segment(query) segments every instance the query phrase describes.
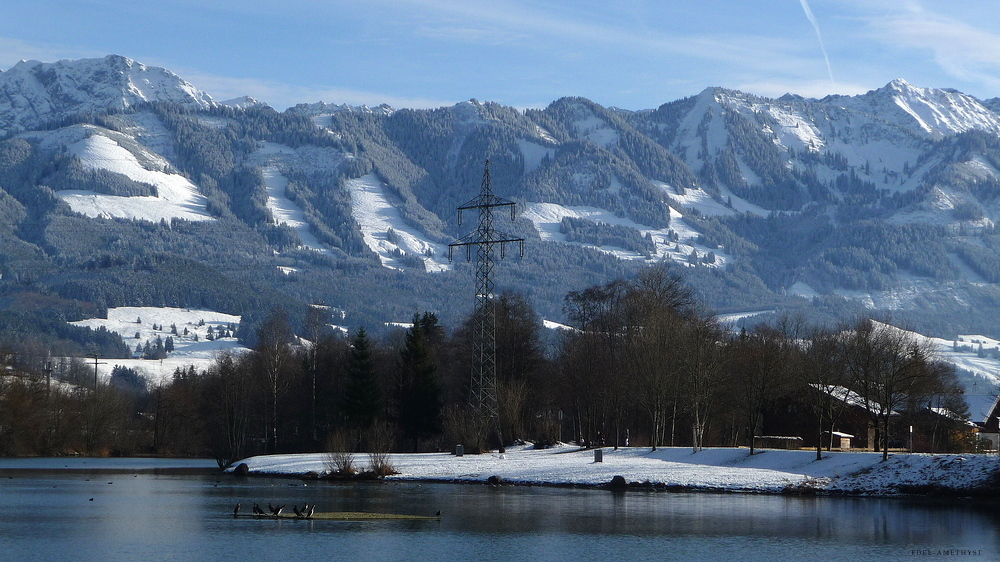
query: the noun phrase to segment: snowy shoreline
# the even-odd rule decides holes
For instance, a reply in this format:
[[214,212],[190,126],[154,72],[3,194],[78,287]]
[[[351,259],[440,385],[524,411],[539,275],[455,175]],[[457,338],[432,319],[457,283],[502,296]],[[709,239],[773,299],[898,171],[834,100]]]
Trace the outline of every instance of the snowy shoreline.
[[[595,462],[595,451],[567,445],[537,451],[529,445],[510,448],[504,454],[490,453],[458,457],[450,453],[393,453],[388,456],[398,474],[386,477],[384,481],[413,481],[463,483],[485,483],[492,477],[498,477],[504,484],[567,487],[607,487],[615,476],[622,476],[631,488],[685,491],[872,496],[927,495],[967,496],[995,496],[1000,482],[1000,457],[993,455],[961,454],[891,454],[887,462],[881,462],[881,452],[824,452],[822,460],[816,462],[816,450],[762,450],[751,456],[746,448],[712,448],[694,454],[690,448],[640,448],[602,449],[603,462]],[[327,455],[322,453],[255,456],[235,462],[225,471],[231,473],[241,464],[247,464],[248,476],[321,477],[329,473]],[[367,455],[357,454],[354,462],[361,471],[367,467]]]

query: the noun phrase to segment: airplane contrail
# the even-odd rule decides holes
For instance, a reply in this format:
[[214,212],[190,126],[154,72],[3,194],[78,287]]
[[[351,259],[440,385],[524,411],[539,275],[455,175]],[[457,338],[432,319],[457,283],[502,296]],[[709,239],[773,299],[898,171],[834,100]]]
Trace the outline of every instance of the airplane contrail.
[[800,0],[800,3],[808,20],[810,21],[814,28],[818,38],[821,50],[823,54],[831,83],[834,82],[831,65],[824,45],[818,23],[809,5],[807,0]]

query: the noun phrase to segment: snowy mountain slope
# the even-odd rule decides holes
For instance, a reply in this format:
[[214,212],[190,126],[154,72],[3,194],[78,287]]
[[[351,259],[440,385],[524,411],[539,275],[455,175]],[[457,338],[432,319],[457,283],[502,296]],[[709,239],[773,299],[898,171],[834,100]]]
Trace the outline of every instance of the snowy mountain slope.
[[[171,167],[165,159],[133,142],[126,143],[142,157],[142,163],[135,153],[119,144],[132,139],[120,134],[84,126],[75,131],[87,135],[79,140],[65,144],[69,131],[64,131],[58,141],[71,154],[79,158],[85,169],[104,170],[125,176],[134,181],[151,185],[156,188],[156,196],[123,197],[76,190],[59,191],[56,195],[66,202],[74,211],[92,217],[113,217],[156,221],[176,218],[195,221],[212,220],[206,209],[206,199],[190,181],[179,174],[159,171]],[[58,135],[47,135],[44,142],[52,143]]]
[[255,160],[262,165],[262,172],[268,196],[266,205],[276,224],[288,226],[296,233],[304,248],[326,255],[334,255],[330,247],[322,243],[309,231],[309,224],[302,209],[287,197],[285,192],[288,182],[287,178],[282,174],[282,165],[294,159],[297,154],[295,149],[273,143],[264,143],[255,155]]
[[[773,99],[716,87],[652,110],[633,112],[604,107],[583,98],[564,98],[543,109],[524,110],[473,100],[433,110],[354,107],[323,103],[303,104],[281,113],[246,98],[219,105],[168,72],[118,57],[92,60],[24,64],[0,75],[0,85],[14,97],[0,103],[0,121],[29,129],[52,117],[45,130],[24,130],[0,142],[0,200],[0,215],[44,220],[15,226],[12,235],[49,252],[53,275],[43,286],[67,298],[130,304],[109,289],[88,284],[89,244],[49,244],[88,229],[99,247],[101,228],[124,238],[120,244],[101,246],[102,263],[129,264],[129,257],[114,255],[122,247],[182,260],[194,255],[209,272],[222,263],[240,274],[266,262],[253,288],[274,287],[296,299],[319,298],[334,302],[363,289],[340,277],[335,282],[316,274],[337,267],[337,276],[399,275],[401,291],[409,290],[407,270],[438,271],[435,282],[454,289],[445,254],[447,242],[468,232],[456,224],[453,211],[476,194],[488,158],[496,193],[526,206],[525,219],[514,226],[530,246],[511,288],[545,296],[544,314],[557,321],[564,293],[663,259],[681,264],[711,306],[728,311],[820,307],[824,318],[872,309],[921,314],[933,333],[991,332],[990,318],[1000,313],[1000,240],[993,227],[1000,218],[1000,130],[992,106],[953,91],[916,88],[899,80],[862,96],[809,99],[791,95]],[[167,232],[148,242],[122,221],[84,223],[51,200],[50,186],[75,211],[93,217],[188,220],[184,250],[174,244],[181,234]],[[407,304],[440,311],[452,305],[442,296],[420,294]],[[410,310],[383,311],[366,317],[376,323],[408,317]],[[288,251],[296,238],[267,220],[288,225],[311,252]],[[167,301],[192,294],[187,286],[160,292]],[[210,253],[214,244],[243,246],[239,254]],[[61,276],[78,276],[84,288],[66,289]],[[122,192],[148,192],[152,185],[157,196],[121,197]],[[6,274],[15,258],[0,257],[0,272]],[[149,100],[178,102],[134,107]],[[560,242],[530,247],[535,240]],[[149,233],[161,226],[139,225]]]
[[[715,267],[724,267],[729,257],[720,250],[713,250],[693,242],[698,233],[687,224],[679,212],[671,209],[671,228],[657,229],[618,216],[606,210],[583,206],[564,206],[551,203],[529,202],[520,216],[532,222],[542,240],[584,246],[596,249],[624,260],[638,260],[653,263],[665,258],[689,266],[692,252],[702,257],[714,252],[715,260],[708,266]],[[637,230],[643,236],[651,236],[656,250],[648,256],[618,247],[610,246],[597,246],[575,242],[569,242],[560,229],[561,221],[566,217],[586,219],[597,223],[622,226]],[[672,239],[676,236],[678,241]]]
[[979,130],[1000,134],[1000,117],[973,97],[951,90],[915,87],[901,79],[895,79],[885,86],[856,97],[837,96],[823,99],[823,102],[857,110],[873,115],[917,133],[936,139],[970,130]]
[[694,107],[684,115],[675,134],[675,140],[671,147],[674,152],[681,156],[694,172],[700,173],[706,163],[702,155],[706,153],[718,153],[725,149],[728,141],[728,135],[722,115],[723,107],[717,94],[723,91],[718,88],[707,88],[697,96]]
[[246,109],[252,107],[259,107],[266,106],[266,104],[250,96],[242,96],[235,98],[218,102],[221,105],[237,109]]
[[898,329],[918,342],[922,342],[930,348],[934,358],[952,365],[958,369],[958,379],[964,389],[965,399],[970,409],[971,421],[984,422],[1000,391],[1000,341],[981,335],[959,335],[953,340],[925,336],[915,332]]
[[263,176],[268,193],[267,208],[272,214],[275,224],[288,226],[296,233],[304,248],[326,255],[334,255],[327,245],[321,243],[309,230],[309,225],[301,208],[296,205],[284,195],[288,180],[281,173],[277,166],[268,166],[263,169]]
[[0,133],[23,130],[75,114],[124,109],[143,102],[156,101],[176,103],[192,109],[205,109],[215,104],[209,95],[199,90],[170,71],[156,67],[149,67],[128,58],[116,55],[110,55],[100,59],[65,60],[54,63],[44,63],[36,61],[22,61],[0,75]]
[[[761,140],[761,147],[773,146],[789,166],[811,170],[820,181],[831,182],[845,170],[810,157],[807,164],[794,154],[838,155],[862,177],[870,180],[874,178],[871,167],[900,175],[906,167],[915,165],[920,153],[921,140],[902,125],[885,119],[878,109],[847,98],[848,104],[828,98],[818,101],[787,97],[778,99],[762,98],[748,94],[711,87],[700,94],[693,108],[681,123],[674,146],[694,170],[700,170],[729,148],[734,149],[742,180],[751,186],[763,185],[759,161],[739,148],[747,144],[747,134],[756,134]],[[975,128],[976,124],[993,125],[988,120],[966,122],[967,128]],[[884,179],[881,183],[893,185],[898,182]],[[952,120],[957,130],[960,121]]]
[[684,208],[693,209],[704,216],[726,216],[741,213],[749,213],[759,216],[765,216],[770,212],[739,197],[734,195],[725,188],[720,189],[720,196],[726,203],[718,201],[702,188],[678,190],[663,182],[652,180],[653,185],[659,188],[673,201]]
[[405,268],[401,260],[405,257],[421,261],[427,272],[441,272],[453,269],[447,258],[447,247],[429,240],[421,233],[406,223],[385,192],[385,185],[373,173],[348,181],[347,186],[350,191],[353,215],[361,230],[365,242],[379,257],[381,264],[385,267],[396,269]]
[[208,220],[212,218],[205,209],[206,198],[198,192],[198,188],[183,176],[144,168],[133,154],[107,136],[100,134],[95,134],[68,146],[68,150],[79,158],[85,168],[105,170],[123,175],[135,181],[155,186],[157,195],[153,197],[125,197],[76,191],[62,191],[55,193],[75,211],[91,217],[113,217],[156,221],[177,218],[187,220]]
[[341,112],[350,112],[386,116],[391,115],[394,111],[392,107],[386,104],[382,104],[374,108],[365,105],[359,106],[352,106],[348,104],[330,104],[322,102],[314,103],[301,103],[286,110],[290,113],[307,116],[319,127],[330,127],[332,115]]

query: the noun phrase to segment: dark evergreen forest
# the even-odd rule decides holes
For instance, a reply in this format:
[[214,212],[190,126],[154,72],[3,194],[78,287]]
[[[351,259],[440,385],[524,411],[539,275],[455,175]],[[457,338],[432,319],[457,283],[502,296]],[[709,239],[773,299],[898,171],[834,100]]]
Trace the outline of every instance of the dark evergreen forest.
[[[136,371],[116,365],[109,382],[94,380],[92,367],[78,358],[49,364],[50,349],[29,340],[6,348],[0,385],[0,455],[89,455],[211,455],[223,466],[251,455],[276,452],[330,452],[331,470],[353,472],[352,455],[357,452],[449,450],[459,443],[472,453],[526,441],[542,448],[561,440],[587,446],[755,446],[754,435],[796,435],[820,453],[831,430],[856,432],[858,445],[881,451],[901,447],[905,426],[915,427],[914,448],[921,451],[965,451],[974,446],[961,429],[968,412],[953,368],[935,360],[930,349],[908,333],[863,316],[850,323],[825,328],[788,318],[734,332],[720,325],[684,280],[663,267],[651,267],[631,276],[569,292],[563,302],[572,327],[549,339],[538,314],[524,295],[505,292],[492,302],[497,320],[496,381],[497,424],[484,419],[470,406],[473,317],[446,326],[430,311],[413,315],[411,325],[375,337],[361,327],[348,336],[329,330],[328,308],[311,306],[304,312],[310,344],[297,344],[288,312],[276,307],[258,324],[251,352],[220,355],[207,370],[178,369],[167,384],[152,386]],[[386,456],[377,471],[392,471]],[[936,414],[947,409],[955,418]]]

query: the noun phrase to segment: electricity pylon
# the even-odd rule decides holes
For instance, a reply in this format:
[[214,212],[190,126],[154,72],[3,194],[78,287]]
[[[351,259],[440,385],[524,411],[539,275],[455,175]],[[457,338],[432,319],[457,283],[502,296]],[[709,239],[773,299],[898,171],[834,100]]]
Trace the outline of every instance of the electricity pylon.
[[452,260],[454,247],[465,247],[468,261],[472,256],[472,248],[476,247],[476,298],[473,319],[474,324],[471,392],[470,401],[473,409],[481,420],[488,419],[495,427],[503,447],[498,414],[496,387],[496,320],[495,309],[492,301],[495,296],[492,274],[495,263],[496,246],[499,246],[501,260],[506,256],[506,244],[518,243],[521,257],[524,253],[524,239],[499,232],[494,228],[493,215],[494,209],[509,207],[512,223],[515,218],[515,203],[493,195],[490,176],[488,159],[485,165],[480,195],[458,208],[458,222],[462,224],[462,212],[466,210],[476,210],[480,213],[478,229],[449,245],[449,260]]

